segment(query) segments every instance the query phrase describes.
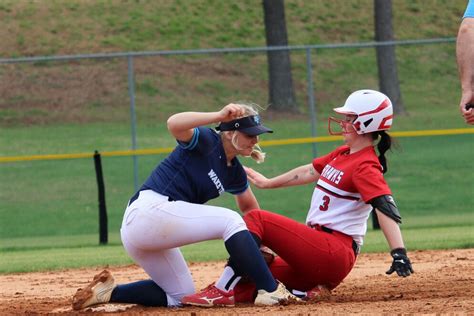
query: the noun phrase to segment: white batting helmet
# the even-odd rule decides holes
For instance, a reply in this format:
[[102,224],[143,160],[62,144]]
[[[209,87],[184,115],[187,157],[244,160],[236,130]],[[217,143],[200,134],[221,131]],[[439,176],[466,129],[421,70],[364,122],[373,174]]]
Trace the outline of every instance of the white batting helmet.
[[344,106],[332,109],[336,112],[342,114],[346,114],[357,115],[357,118],[352,123],[355,129],[358,134],[363,134],[378,131],[387,130],[391,128],[393,117],[393,110],[392,103],[386,95],[378,91],[365,89],[353,92],[347,99]]

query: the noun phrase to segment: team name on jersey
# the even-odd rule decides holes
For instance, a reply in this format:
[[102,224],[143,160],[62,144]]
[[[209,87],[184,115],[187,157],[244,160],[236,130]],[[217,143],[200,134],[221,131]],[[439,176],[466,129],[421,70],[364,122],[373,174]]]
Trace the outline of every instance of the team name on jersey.
[[208,175],[211,180],[215,185],[217,190],[218,190],[219,194],[222,194],[225,190],[220,180],[216,174],[213,169],[211,169],[208,174]]
[[321,176],[334,183],[338,185],[342,178],[342,177],[344,174],[344,172],[337,169],[329,165],[326,165],[323,170],[321,174]]

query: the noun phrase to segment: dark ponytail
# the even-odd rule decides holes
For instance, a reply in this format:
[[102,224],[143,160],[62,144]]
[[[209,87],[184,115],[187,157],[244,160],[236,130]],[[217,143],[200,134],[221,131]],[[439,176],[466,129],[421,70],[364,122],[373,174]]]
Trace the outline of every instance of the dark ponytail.
[[380,131],[373,133],[373,139],[376,140],[380,134],[380,140],[377,145],[377,147],[379,154],[378,158],[380,163],[381,164],[383,169],[383,173],[386,173],[388,170],[387,161],[385,155],[386,152],[391,148],[392,144],[392,139],[389,134],[384,131]]

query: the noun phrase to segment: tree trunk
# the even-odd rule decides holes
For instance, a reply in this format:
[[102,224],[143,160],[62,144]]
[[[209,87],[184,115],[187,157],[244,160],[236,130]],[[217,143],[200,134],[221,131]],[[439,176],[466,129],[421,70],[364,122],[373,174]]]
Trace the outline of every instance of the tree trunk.
[[[405,113],[404,105],[402,99],[398,77],[395,49],[394,45],[388,46],[377,46],[376,49],[377,54],[378,74],[380,91],[386,94],[392,101],[395,113],[400,114]],[[377,42],[382,41],[390,41],[394,40],[392,21],[392,0],[374,0],[375,22],[375,39]]]
[[[293,86],[290,57],[289,50],[284,50],[280,51],[267,51],[269,78],[269,102],[272,108],[276,110],[287,111],[297,111],[297,106]],[[284,0],[263,0],[264,16],[267,46],[287,46],[288,42],[284,9]]]

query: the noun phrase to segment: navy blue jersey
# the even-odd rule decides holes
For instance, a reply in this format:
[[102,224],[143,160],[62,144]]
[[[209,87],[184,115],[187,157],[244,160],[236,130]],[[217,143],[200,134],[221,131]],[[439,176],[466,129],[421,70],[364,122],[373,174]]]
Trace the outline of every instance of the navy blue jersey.
[[150,189],[174,200],[179,200],[199,204],[204,204],[209,200],[217,197],[224,192],[235,194],[243,193],[249,187],[246,174],[238,159],[234,158],[231,166],[227,166],[227,161],[220,135],[210,128],[200,127],[194,129],[194,134],[189,143],[178,142],[178,145],[171,154],[158,165],[143,185],[140,190]]

